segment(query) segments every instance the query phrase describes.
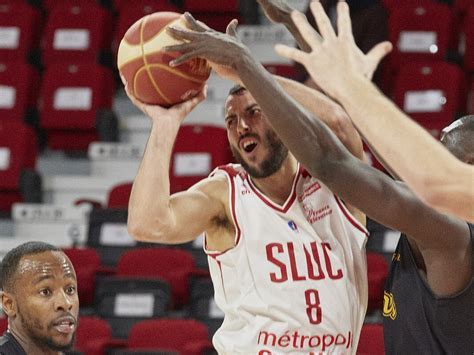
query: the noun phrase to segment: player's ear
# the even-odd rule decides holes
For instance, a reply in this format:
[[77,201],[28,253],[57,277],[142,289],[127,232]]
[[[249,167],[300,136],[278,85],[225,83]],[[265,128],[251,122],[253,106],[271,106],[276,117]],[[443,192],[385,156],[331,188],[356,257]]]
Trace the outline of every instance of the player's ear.
[[16,314],[15,300],[12,294],[9,293],[4,291],[0,291],[0,295],[2,303],[2,308],[4,313],[10,318],[10,317],[14,317]]

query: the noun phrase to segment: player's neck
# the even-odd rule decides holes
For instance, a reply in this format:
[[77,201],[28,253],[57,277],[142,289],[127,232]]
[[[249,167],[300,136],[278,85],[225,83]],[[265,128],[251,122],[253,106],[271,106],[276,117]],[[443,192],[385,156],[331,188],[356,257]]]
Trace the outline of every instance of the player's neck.
[[291,192],[293,181],[297,172],[298,167],[298,163],[294,157],[289,153],[287,157],[278,171],[269,177],[257,179],[252,177],[252,181],[257,188],[266,196],[275,203],[282,205],[288,198]]

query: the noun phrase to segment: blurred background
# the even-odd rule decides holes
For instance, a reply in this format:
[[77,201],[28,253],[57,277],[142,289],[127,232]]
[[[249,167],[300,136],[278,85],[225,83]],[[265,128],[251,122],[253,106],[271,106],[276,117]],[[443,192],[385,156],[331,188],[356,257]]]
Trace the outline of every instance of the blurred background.
[[[157,244],[137,243],[129,236],[126,226],[129,193],[148,137],[151,122],[128,101],[118,76],[116,58],[119,43],[127,29],[142,16],[159,11],[189,12],[212,28],[223,31],[232,18],[239,19],[239,37],[270,72],[313,85],[303,69],[276,55],[273,49],[275,43],[296,44],[284,26],[269,23],[254,0],[0,0],[0,259],[12,248],[29,240],[41,240],[64,248],[74,264],[78,275],[81,315],[75,354],[213,354],[211,336],[221,324],[223,315],[216,305],[201,237],[193,243],[171,247]],[[388,39],[394,44],[394,52],[382,62],[373,80],[399,107],[437,138],[444,127],[463,114],[474,113],[474,0],[351,0],[350,4],[355,39],[364,52],[380,41]],[[170,176],[172,192],[182,191],[208,175],[216,166],[232,162],[224,126],[223,103],[232,84],[211,74],[208,84],[208,98],[189,115],[180,131],[173,152]],[[383,354],[381,315],[383,287],[392,253],[398,241],[399,233],[369,220],[368,228],[372,235],[368,243],[369,307],[359,349],[359,354]],[[309,0],[287,0],[291,6],[306,13]],[[336,0],[321,1],[334,20]],[[384,170],[367,148],[367,156],[374,167]],[[7,322],[0,312],[0,335],[6,328]],[[146,346],[158,349],[148,352],[135,350]]]

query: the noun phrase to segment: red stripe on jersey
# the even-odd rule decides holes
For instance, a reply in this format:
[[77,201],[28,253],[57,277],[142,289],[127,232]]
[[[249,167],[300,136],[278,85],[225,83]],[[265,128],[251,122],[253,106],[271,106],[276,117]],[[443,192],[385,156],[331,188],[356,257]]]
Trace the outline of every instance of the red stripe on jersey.
[[334,195],[336,201],[339,207],[343,213],[344,215],[353,226],[357,229],[363,233],[368,237],[369,235],[367,230],[360,222],[355,219],[336,195]]
[[301,177],[303,171],[298,164],[297,173],[293,181],[291,192],[286,202],[281,206],[275,203],[269,199],[262,193],[261,193],[253,183],[248,174],[247,175],[247,180],[251,188],[258,197],[267,205],[273,209],[277,210],[278,212],[285,213],[289,210],[296,199],[296,187],[300,177]]

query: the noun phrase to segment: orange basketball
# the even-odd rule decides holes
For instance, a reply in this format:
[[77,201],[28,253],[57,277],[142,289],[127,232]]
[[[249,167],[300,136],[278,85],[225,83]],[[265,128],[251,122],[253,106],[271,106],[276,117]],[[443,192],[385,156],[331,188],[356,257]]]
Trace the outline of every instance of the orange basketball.
[[120,44],[118,52],[118,69],[127,82],[131,93],[142,102],[168,107],[174,104],[182,102],[198,94],[203,87],[210,74],[211,70],[206,60],[198,58],[191,60],[176,67],[172,67],[168,65],[170,61],[180,56],[179,52],[163,52],[162,47],[183,43],[167,33],[166,28],[169,24],[178,28],[186,28],[186,22],[182,14],[171,12],[156,12],[140,19],[129,28]]

